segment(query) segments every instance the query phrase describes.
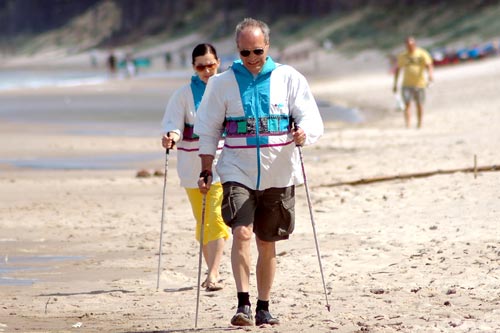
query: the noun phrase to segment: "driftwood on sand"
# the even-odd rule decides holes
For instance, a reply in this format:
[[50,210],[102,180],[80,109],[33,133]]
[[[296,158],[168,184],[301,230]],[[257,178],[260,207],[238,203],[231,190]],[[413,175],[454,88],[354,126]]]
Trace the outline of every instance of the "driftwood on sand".
[[351,186],[368,184],[372,183],[388,181],[406,179],[429,177],[430,176],[442,174],[451,174],[459,172],[474,172],[475,176],[479,172],[500,171],[500,165],[490,165],[489,166],[473,167],[462,168],[430,171],[402,174],[397,175],[385,176],[374,177],[368,178],[363,178],[358,180],[350,181],[344,181],[333,183],[325,184],[321,184],[316,187],[334,187],[338,186],[351,185]]

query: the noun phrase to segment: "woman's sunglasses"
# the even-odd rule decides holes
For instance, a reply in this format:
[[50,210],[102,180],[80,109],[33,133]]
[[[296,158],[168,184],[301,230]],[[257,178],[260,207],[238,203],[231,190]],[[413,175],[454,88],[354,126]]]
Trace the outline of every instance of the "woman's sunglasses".
[[249,50],[240,50],[240,55],[244,57],[248,57],[251,53],[252,51],[255,55],[259,56],[263,54],[264,53],[264,49],[262,48],[257,48],[259,49]]
[[196,65],[195,64],[195,69],[200,72],[203,71],[208,68],[210,70],[214,69],[214,67],[215,69],[217,64],[215,63],[211,63],[213,64],[200,65],[202,64]]

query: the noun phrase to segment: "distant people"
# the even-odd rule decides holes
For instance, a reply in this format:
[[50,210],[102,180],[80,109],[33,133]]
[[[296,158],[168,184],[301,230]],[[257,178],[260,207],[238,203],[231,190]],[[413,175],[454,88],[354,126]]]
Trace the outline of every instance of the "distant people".
[[112,50],[109,54],[107,59],[106,60],[106,65],[108,68],[108,72],[110,76],[114,76],[116,73],[117,64],[117,60],[114,52]]
[[186,67],[187,63],[187,57],[185,52],[184,51],[180,54],[180,58],[181,66],[182,68]]
[[107,61],[107,65],[108,71],[112,76],[116,73],[117,69],[117,59],[113,51],[111,51],[108,56]]
[[92,69],[93,68],[97,68],[98,66],[97,54],[96,50],[92,50],[89,55],[90,57],[90,61]]
[[[196,239],[200,241],[202,202],[203,197],[198,188],[197,182],[200,171],[200,160],[198,156],[198,137],[193,131],[193,127],[196,111],[202,99],[209,78],[216,74],[220,64],[215,48],[209,44],[198,44],[192,52],[192,64],[195,74],[191,78],[191,82],[178,89],[169,100],[162,123],[164,134],[162,138],[162,144],[164,148],[172,148],[177,147],[177,154],[178,160],[177,169],[181,184],[185,189],[192,208],[193,214],[197,222],[196,231]],[[219,267],[226,241],[229,237],[229,231],[221,216],[222,186],[218,176],[215,172],[212,178],[212,186],[206,197],[206,215],[202,250],[208,269],[207,277],[201,285],[208,291],[216,291],[223,288],[219,276]],[[220,141],[220,149],[224,142]]]
[[134,77],[137,73],[137,71],[135,63],[133,58],[131,54],[127,54],[125,58],[125,63],[126,73],[128,78]]
[[[405,124],[408,129],[410,126],[410,105],[412,100],[415,102],[417,110],[417,128],[421,128],[423,115],[423,105],[425,101],[425,91],[429,83],[433,81],[433,61],[429,53],[425,50],[416,46],[416,42],[414,37],[410,36],[406,38],[406,50],[398,55],[397,60],[397,65],[394,74],[394,81],[393,92],[397,94],[398,88],[398,81],[400,69],[403,69],[402,94],[405,105],[404,112]],[[427,69],[427,79],[424,73]]]
[[165,65],[167,69],[169,69],[171,65],[172,59],[171,53],[170,52],[166,52],[165,55]]

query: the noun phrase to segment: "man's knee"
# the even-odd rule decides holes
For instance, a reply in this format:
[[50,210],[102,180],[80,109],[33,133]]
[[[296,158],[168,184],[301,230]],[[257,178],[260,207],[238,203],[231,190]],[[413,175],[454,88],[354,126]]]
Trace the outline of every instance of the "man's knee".
[[241,241],[248,241],[250,240],[252,236],[253,230],[251,227],[243,226],[239,226],[233,229],[233,238],[235,238]]

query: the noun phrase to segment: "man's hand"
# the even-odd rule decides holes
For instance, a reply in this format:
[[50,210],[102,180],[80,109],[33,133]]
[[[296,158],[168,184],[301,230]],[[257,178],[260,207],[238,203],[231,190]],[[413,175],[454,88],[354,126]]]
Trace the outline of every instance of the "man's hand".
[[295,127],[292,132],[294,141],[296,145],[297,146],[301,146],[305,143],[306,139],[306,135],[302,128],[295,126]]
[[162,140],[162,146],[166,149],[172,149],[175,145],[176,141],[177,143],[179,139],[179,135],[177,133],[173,132],[168,132],[168,133],[163,135]]
[[212,183],[212,171],[210,170],[204,170],[200,173],[200,177],[198,181],[198,186],[202,194],[206,194],[209,192],[211,183]]

